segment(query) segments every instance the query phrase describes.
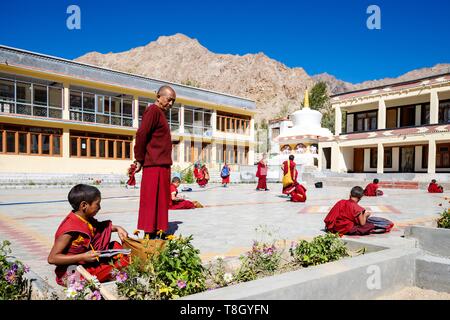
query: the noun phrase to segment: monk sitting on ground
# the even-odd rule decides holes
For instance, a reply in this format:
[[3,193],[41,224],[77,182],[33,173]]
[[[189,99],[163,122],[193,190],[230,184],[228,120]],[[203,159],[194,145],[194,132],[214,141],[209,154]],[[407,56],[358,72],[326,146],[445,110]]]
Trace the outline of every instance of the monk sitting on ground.
[[287,190],[291,198],[290,200],[293,202],[305,202],[306,200],[306,189],[304,186],[297,182],[295,182],[293,186],[288,189]]
[[[67,285],[66,280],[69,275],[66,272],[69,265],[83,265],[86,270],[92,275],[96,276],[100,282],[113,280],[111,272],[114,268],[119,269],[128,265],[129,261],[127,256],[123,255],[119,255],[109,258],[99,258],[99,251],[111,249],[122,249],[122,247],[117,241],[110,242],[111,238],[111,232],[117,232],[121,241],[129,236],[122,227],[113,225],[110,220],[99,222],[94,217],[100,209],[101,193],[96,187],[82,184],[73,187],[69,193],[68,199],[73,209],[62,222],[56,232],[54,244],[48,257],[48,263],[53,264],[57,266],[55,270],[57,283],[63,286]],[[113,267],[110,263],[114,263]]]
[[199,203],[200,202],[187,200],[182,197],[178,196],[178,188],[181,182],[180,178],[176,177],[174,177],[170,186],[170,194],[171,198],[169,204],[169,209],[171,210],[186,209],[191,209],[204,207]]
[[378,186],[379,181],[378,179],[374,179],[373,182],[368,184],[364,190],[364,195],[367,196],[381,196],[385,193],[382,192],[384,191],[378,190],[379,184]]
[[371,212],[364,209],[358,204],[363,196],[363,190],[360,186],[356,186],[351,189],[349,200],[341,200],[336,203],[330,211],[324,220],[327,231],[341,235],[347,234],[348,235],[366,235],[372,233],[378,233],[389,232],[393,225],[392,221],[382,218],[373,218],[373,224],[371,221]]
[[429,193],[443,193],[443,188],[440,184],[439,186],[434,178],[429,185],[428,190]]

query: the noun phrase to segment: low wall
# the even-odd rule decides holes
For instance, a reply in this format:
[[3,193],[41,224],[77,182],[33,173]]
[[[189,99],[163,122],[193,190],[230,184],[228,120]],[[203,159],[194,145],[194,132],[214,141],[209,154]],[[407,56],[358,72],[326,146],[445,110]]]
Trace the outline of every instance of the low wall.
[[252,281],[184,297],[183,300],[197,300],[244,299],[265,300],[269,299],[282,300],[337,299],[372,299],[382,295],[392,293],[406,286],[414,285],[415,269],[415,260],[421,250],[414,248],[399,248],[397,249],[387,249],[351,258],[347,258],[318,266],[311,267]]
[[413,238],[417,240],[417,247],[431,254],[436,255],[443,257],[450,258],[450,229],[436,228],[417,226],[410,226],[405,229],[405,234],[404,234],[406,238]]

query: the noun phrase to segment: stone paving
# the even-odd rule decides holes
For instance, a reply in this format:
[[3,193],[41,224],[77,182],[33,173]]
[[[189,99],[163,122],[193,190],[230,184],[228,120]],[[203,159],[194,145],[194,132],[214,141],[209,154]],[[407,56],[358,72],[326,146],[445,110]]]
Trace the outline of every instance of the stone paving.
[[[311,185],[306,185],[308,199],[306,203],[293,203],[281,195],[281,184],[269,184],[270,192],[255,191],[255,185],[247,184],[233,184],[226,188],[216,184],[210,184],[204,190],[192,184],[193,191],[183,193],[190,199],[197,200],[204,204],[205,208],[190,210],[169,211],[170,228],[177,235],[194,235],[193,243],[201,252],[202,260],[207,261],[216,256],[238,256],[251,247],[253,240],[260,239],[264,234],[255,231],[257,227],[272,231],[274,238],[289,242],[304,238],[308,239],[323,233],[323,220],[329,209],[338,199],[348,198],[349,187],[331,187],[316,189]],[[9,239],[12,243],[13,254],[31,267],[31,269],[56,288],[53,271],[54,267],[47,263],[47,257],[53,243],[54,234],[59,224],[71,209],[66,197],[70,189],[40,189],[0,190],[0,240]],[[423,190],[408,190],[384,189],[385,196],[376,198],[363,198],[360,204],[373,211],[374,215],[387,218],[395,222],[395,227],[390,234],[357,237],[358,239],[376,244],[400,245],[406,240],[402,238],[404,226],[413,225],[432,225],[442,209],[438,204],[448,204],[444,198],[450,194],[429,194]],[[102,208],[96,217],[100,220],[111,219],[114,224],[123,226],[130,234],[136,229],[139,200],[139,189],[126,189],[122,187],[100,187],[102,194]],[[112,239],[118,239],[115,233]]]

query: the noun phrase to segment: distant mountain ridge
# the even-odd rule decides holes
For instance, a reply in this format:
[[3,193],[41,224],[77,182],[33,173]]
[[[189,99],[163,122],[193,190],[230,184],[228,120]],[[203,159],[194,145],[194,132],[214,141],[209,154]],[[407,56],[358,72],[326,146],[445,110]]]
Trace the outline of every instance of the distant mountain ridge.
[[222,54],[216,54],[211,52],[197,41],[182,34],[176,34],[171,36],[161,36],[156,40],[144,46],[134,48],[124,52],[103,54],[96,52],[90,52],[76,59],[78,61],[131,73],[173,82],[196,86],[206,89],[230,94],[255,100],[258,113],[256,117],[257,121],[275,117],[281,109],[293,111],[299,109],[305,89],[310,89],[317,81],[324,81],[327,85],[330,94],[335,94],[353,90],[390,84],[396,82],[420,78],[450,71],[450,64],[440,64],[430,67],[413,70],[399,77],[365,81],[358,84],[354,84],[340,80],[331,75],[326,73],[310,76],[301,67],[291,68],[261,53],[240,55]]

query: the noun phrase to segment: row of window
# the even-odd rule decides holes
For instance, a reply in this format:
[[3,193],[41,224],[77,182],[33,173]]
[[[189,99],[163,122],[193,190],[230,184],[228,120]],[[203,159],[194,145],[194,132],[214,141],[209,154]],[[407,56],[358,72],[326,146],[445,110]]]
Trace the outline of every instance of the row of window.
[[[425,104],[386,108],[386,129],[392,129],[404,127],[409,127],[419,125],[426,125],[430,123],[430,103]],[[366,111],[346,114],[346,133],[376,130],[378,123],[378,110]],[[450,123],[450,100],[439,101],[439,112],[438,123],[441,124]]]
[[[226,162],[230,164],[248,164],[248,156],[249,148],[244,146],[226,145],[220,144],[216,144],[216,162]],[[184,150],[184,162],[195,162],[201,160],[202,162],[211,163],[212,159],[212,144],[208,143],[204,143],[191,141],[192,142],[185,141]],[[179,159],[177,156],[172,158],[176,162],[175,158]]]
[[242,134],[249,135],[250,133],[250,120],[240,118],[236,117],[232,117],[219,115],[217,117],[217,130],[219,131],[238,134]]
[[0,153],[31,155],[46,156],[61,156],[61,133],[58,129],[53,132],[38,128],[33,128],[9,126],[0,126]]

